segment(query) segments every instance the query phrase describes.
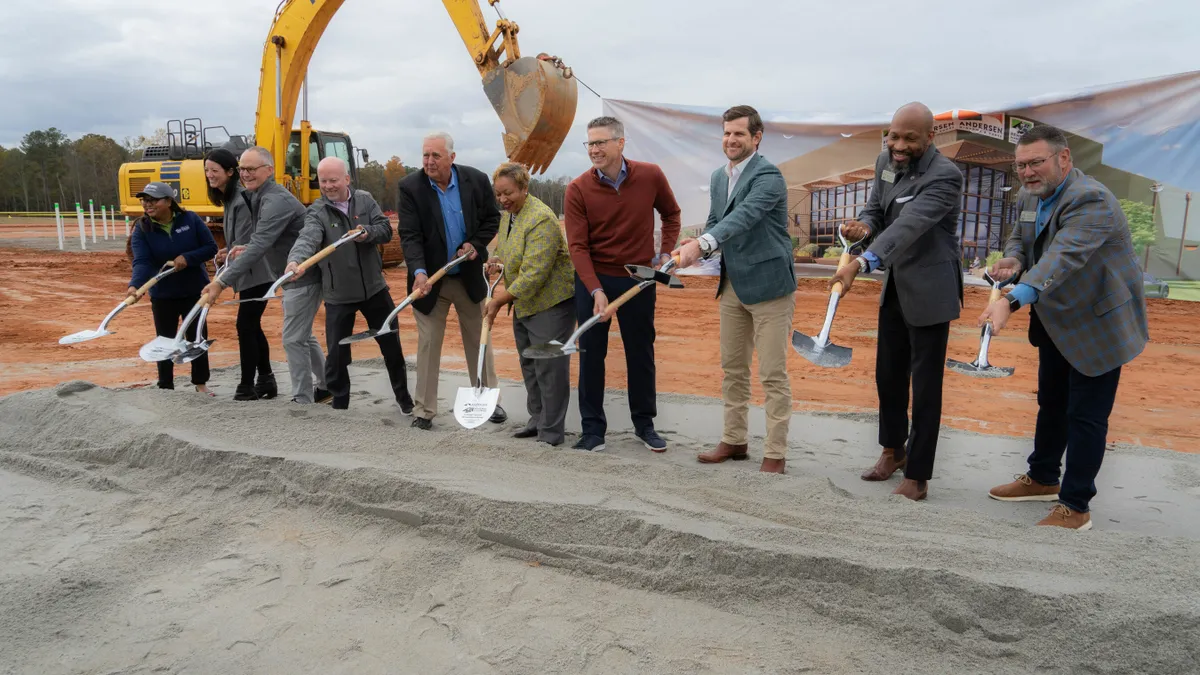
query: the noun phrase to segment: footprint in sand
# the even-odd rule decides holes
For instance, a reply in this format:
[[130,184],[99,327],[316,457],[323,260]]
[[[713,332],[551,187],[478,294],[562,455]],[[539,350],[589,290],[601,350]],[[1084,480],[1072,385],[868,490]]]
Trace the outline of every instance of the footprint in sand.
[[309,412],[305,410],[289,410],[288,413],[291,417],[296,418],[304,418],[309,416]]

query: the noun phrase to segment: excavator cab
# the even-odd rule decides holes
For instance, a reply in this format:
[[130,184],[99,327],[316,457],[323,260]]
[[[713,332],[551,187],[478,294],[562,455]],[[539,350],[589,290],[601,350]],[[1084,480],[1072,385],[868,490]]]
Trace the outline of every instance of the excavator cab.
[[278,178],[303,204],[310,204],[320,196],[317,169],[319,162],[326,157],[335,156],[345,160],[349,167],[352,183],[357,185],[357,169],[351,140],[348,134],[313,130],[307,121],[302,121],[301,128],[292,131],[284,158],[283,175]]

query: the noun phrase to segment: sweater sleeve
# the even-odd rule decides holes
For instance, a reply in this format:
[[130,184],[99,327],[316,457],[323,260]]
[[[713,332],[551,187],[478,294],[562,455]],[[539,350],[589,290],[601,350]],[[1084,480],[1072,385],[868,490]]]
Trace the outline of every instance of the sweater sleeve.
[[129,286],[139,288],[149,280],[157,271],[152,258],[150,247],[147,242],[139,220],[135,223],[130,242],[133,255],[132,274]]
[[196,233],[197,248],[182,254],[189,267],[200,267],[207,261],[215,257],[217,250],[215,239],[208,227],[198,215],[192,212],[188,212],[186,219]]
[[594,294],[601,286],[592,262],[589,241],[586,207],[581,188],[573,182],[567,186],[565,198],[565,226],[570,257],[577,274],[590,294]]

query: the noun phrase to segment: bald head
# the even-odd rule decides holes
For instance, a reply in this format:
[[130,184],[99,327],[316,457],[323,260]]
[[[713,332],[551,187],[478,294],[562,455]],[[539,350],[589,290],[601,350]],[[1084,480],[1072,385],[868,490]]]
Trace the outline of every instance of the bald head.
[[893,116],[888,132],[887,145],[893,170],[902,171],[906,169],[910,162],[918,160],[922,157],[932,142],[934,134],[933,130],[934,124],[933,114],[927,106],[918,102],[911,102],[897,109]]
[[332,156],[322,159],[319,163],[317,169],[317,175],[322,196],[329,201],[338,202],[344,202],[349,200],[350,192],[350,178],[348,164],[340,158]]

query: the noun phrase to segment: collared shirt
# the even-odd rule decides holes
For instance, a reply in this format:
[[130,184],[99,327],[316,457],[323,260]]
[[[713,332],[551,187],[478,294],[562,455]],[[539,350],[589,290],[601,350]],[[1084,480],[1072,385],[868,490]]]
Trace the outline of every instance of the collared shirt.
[[[1036,215],[1034,240],[1040,235],[1048,223],[1049,217],[1066,184],[1065,178],[1048,198],[1039,199]],[[1040,294],[1039,290],[1029,284],[1019,283],[1010,292],[1010,296],[1016,298],[1021,306],[1033,304],[1039,300]]]
[[[756,154],[756,150],[748,156],[736,164],[726,164],[724,170],[727,177],[727,203],[733,192],[739,179],[752,159]],[[711,234],[705,233],[698,238],[708,243],[711,252],[716,252],[719,248],[719,243]]]
[[598,168],[594,169],[596,174],[602,183],[609,185],[619,192],[620,187],[627,175],[627,165],[623,157],[621,167],[621,168],[615,181],[606,175]]
[[347,197],[345,201],[329,201],[332,205],[344,214],[348,216],[349,212],[350,198],[350,193],[351,192],[347,191]]
[[[466,229],[456,169],[452,167],[451,178],[448,187],[444,190],[432,179],[428,179],[437,193],[444,223],[448,259],[453,259],[454,255],[465,241]],[[459,273],[458,265],[447,271],[447,275],[455,275]],[[426,270],[416,270],[414,274],[423,274]]]

